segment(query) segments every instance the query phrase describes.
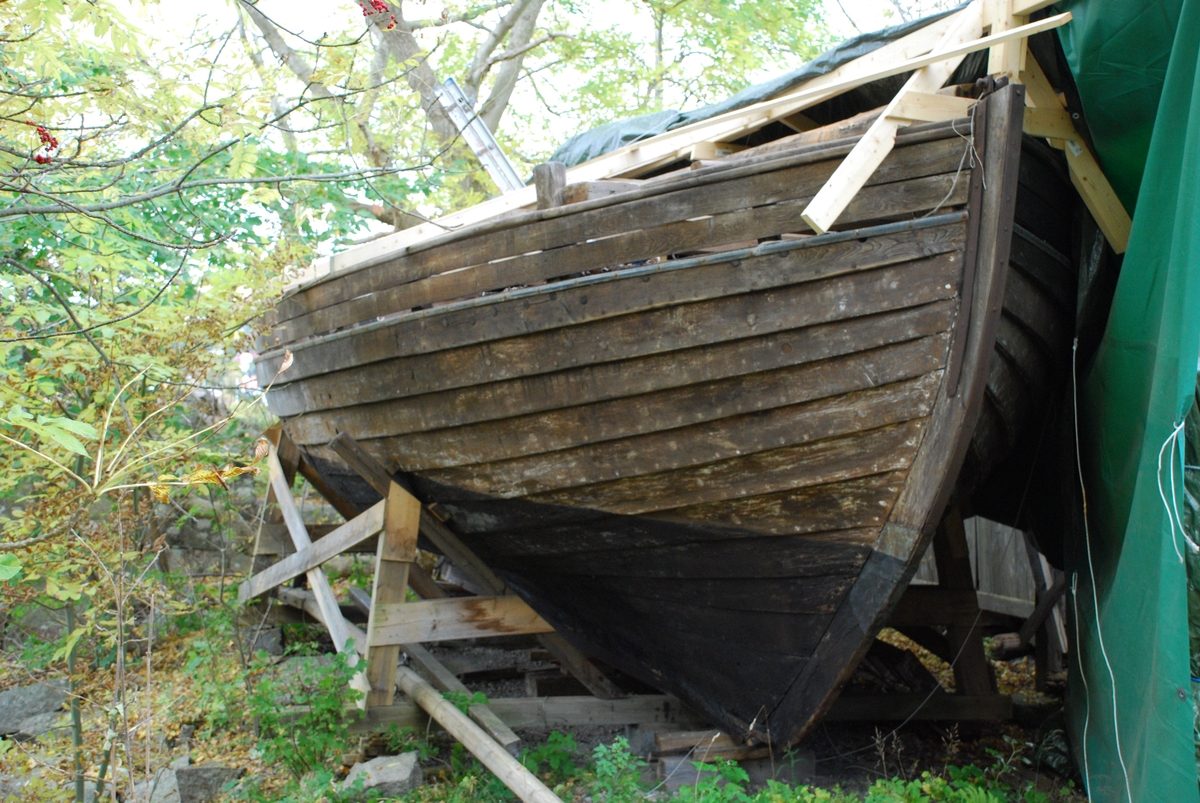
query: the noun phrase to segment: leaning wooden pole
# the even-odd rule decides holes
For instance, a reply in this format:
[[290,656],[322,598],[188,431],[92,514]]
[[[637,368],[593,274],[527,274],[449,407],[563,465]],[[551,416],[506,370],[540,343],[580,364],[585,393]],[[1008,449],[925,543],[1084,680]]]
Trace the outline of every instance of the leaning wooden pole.
[[563,803],[556,795],[452,703],[408,667],[399,666],[396,675],[397,682],[406,695],[415,702],[461,743],[525,803]]

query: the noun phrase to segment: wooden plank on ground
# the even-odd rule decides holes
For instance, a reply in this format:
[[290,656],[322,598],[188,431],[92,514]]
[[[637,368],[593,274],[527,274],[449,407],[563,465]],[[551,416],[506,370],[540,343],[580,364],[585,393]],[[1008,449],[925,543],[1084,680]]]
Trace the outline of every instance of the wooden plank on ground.
[[373,605],[374,618],[369,642],[371,646],[396,645],[413,642],[430,642],[491,636],[550,633],[554,629],[520,598],[515,596],[463,597],[398,604]]
[[385,503],[381,502],[342,525],[310,546],[290,554],[265,570],[254,575],[240,585],[238,597],[239,601],[243,603],[291,579],[320,566],[331,558],[376,535],[383,529]]
[[[443,692],[457,692],[470,698],[471,692],[460,680],[431,653],[420,644],[403,644],[402,648],[418,671],[428,679],[431,684]],[[485,704],[474,703],[468,706],[467,714],[494,739],[510,753],[515,756],[519,753],[521,738],[515,733]]]

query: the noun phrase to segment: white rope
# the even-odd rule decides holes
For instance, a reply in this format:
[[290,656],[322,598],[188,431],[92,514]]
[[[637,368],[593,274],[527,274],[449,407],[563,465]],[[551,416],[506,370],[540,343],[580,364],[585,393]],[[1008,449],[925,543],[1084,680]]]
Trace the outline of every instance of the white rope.
[[[1072,355],[1072,381],[1075,446],[1078,476],[1082,498],[1083,516],[1083,523],[1089,575],[1099,647],[1109,675],[1112,688],[1114,739],[1118,758],[1123,774],[1128,801],[1133,803],[1128,772],[1121,747],[1115,675],[1107,653],[1102,631],[1090,538],[1086,490],[1082,469],[1082,463],[1079,442],[1077,364],[1078,337],[1073,340]],[[1086,671],[1080,654],[1079,666],[1086,683]],[[1078,615],[1075,626],[1078,627]]]
[[[1090,689],[1085,672],[1080,660],[1080,674],[1083,682],[1085,695],[1085,716],[1082,741],[1084,768],[1083,778],[1085,787],[1085,794],[1091,799],[1090,771],[1087,741],[1088,729],[1090,722],[1090,706],[1091,702]],[[1078,573],[1073,573],[1071,590],[1074,615],[1075,642],[1077,651],[1080,643],[1079,622],[1079,614],[1077,593]]]
[[[1167,513],[1171,528],[1172,544],[1180,563],[1184,563],[1184,557],[1179,548],[1176,534],[1178,509],[1175,492],[1173,447],[1179,433],[1184,426],[1185,422],[1181,422],[1164,441],[1159,451],[1156,469],[1156,477],[1160,498]],[[1162,482],[1163,466],[1163,457],[1169,446],[1172,447],[1172,454],[1168,459],[1172,502],[1168,503]],[[1182,532],[1182,524],[1178,523],[1178,529]]]

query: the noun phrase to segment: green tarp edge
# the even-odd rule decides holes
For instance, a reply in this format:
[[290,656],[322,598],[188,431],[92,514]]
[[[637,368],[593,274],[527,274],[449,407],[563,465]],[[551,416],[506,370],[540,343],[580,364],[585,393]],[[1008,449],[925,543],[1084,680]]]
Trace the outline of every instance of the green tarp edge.
[[[1090,530],[1076,533],[1067,551],[1068,573],[1077,580],[1076,593],[1068,598],[1079,637],[1068,696],[1068,714],[1080,767],[1087,773],[1093,801],[1199,801],[1194,753],[1183,537],[1174,527],[1160,493],[1159,450],[1188,412],[1195,388],[1200,335],[1200,67],[1200,0],[1144,4],[1128,0],[1063,3],[1077,18],[1060,35],[1081,96],[1099,158],[1128,207],[1136,196],[1136,213],[1104,340],[1082,387],[1080,435]],[[1161,480],[1170,499],[1169,475],[1165,461]],[[1181,471],[1175,472],[1178,493],[1182,493]]]

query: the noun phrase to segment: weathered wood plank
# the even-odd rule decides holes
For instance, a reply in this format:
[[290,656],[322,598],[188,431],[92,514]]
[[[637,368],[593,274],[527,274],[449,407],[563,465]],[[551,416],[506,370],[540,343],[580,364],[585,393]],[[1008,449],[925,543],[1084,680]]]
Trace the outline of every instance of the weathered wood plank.
[[[384,531],[379,540],[367,633],[369,645],[379,625],[377,612],[383,607],[403,604],[406,597],[410,569],[416,558],[420,518],[422,507],[417,499],[393,481],[385,498]],[[366,699],[367,707],[391,704],[395,695],[396,679],[396,668],[399,658],[399,645],[376,646],[371,644],[367,654],[367,678],[371,686]]]
[[[386,400],[406,392],[384,382],[374,386],[363,403],[327,411],[314,404],[314,412],[288,420],[297,440],[307,446],[326,443],[338,434],[341,420],[352,414],[356,431],[364,440],[449,427],[460,428],[474,423],[672,389],[798,365],[913,340],[949,330],[954,321],[956,302],[951,299],[859,317],[850,327],[840,321],[803,327],[608,363],[590,364],[558,371],[489,382],[482,386],[472,386]],[[370,369],[361,367],[341,375],[356,386]],[[285,404],[278,396],[272,404],[293,411],[292,403],[304,403],[299,389]],[[443,384],[426,373],[419,375],[416,390]],[[392,363],[373,366],[379,372],[400,368]],[[475,373],[491,370],[481,359]],[[437,365],[423,363],[432,370]]]
[[238,600],[243,603],[291,579],[320,566],[331,558],[376,535],[383,529],[385,502],[380,503],[340,526],[311,546],[297,551],[285,557],[265,570],[254,575],[239,586]]
[[530,496],[529,500],[577,506],[626,514],[668,509],[728,498],[746,497],[793,488],[855,478],[908,467],[923,435],[925,420],[917,419],[860,433],[723,460],[692,468],[614,481]]
[[371,646],[395,645],[413,642],[429,642],[478,637],[545,633],[553,631],[552,627],[519,597],[506,595],[497,597],[465,597],[374,606],[375,620],[369,637]]
[[[420,644],[406,644],[401,647],[417,670],[428,679],[431,684],[443,692],[457,692],[470,698],[471,694],[468,688],[446,667],[431,653]],[[498,717],[488,705],[475,703],[468,706],[467,714],[494,739],[512,755],[518,755],[521,738]]]
[[[816,157],[794,166],[783,166],[776,170],[748,169],[694,177],[692,181],[650,187],[595,209],[582,205],[562,208],[558,216],[533,216],[520,225],[514,220],[506,227],[472,236],[458,236],[439,246],[413,252],[325,282],[282,300],[277,309],[277,320],[282,322],[329,306],[448,271],[533,252],[549,250],[595,238],[608,237],[697,216],[720,214],[752,204],[761,205],[813,196],[835,168],[834,163]],[[880,166],[875,183],[883,184],[955,171],[960,154],[950,157],[945,139],[906,147]]]
[[[804,203],[820,185],[819,180],[797,173],[797,169],[746,178],[722,187],[718,195],[697,190],[667,206],[646,202],[621,219],[628,228],[610,232],[606,226],[574,228],[567,239],[541,243],[530,253],[507,254],[503,243],[498,253],[484,244],[477,249],[481,257],[492,262],[449,264],[451,271],[389,286],[279,323],[270,337],[274,343],[285,343],[411,308],[569,275],[584,270],[597,270],[643,260],[789,232],[811,231],[800,215]],[[880,178],[885,182],[925,178],[955,172],[962,158],[962,141],[946,140],[913,147],[912,161]],[[911,199],[897,196],[897,188],[886,183],[866,189],[864,198],[846,213],[845,223],[892,218],[914,210],[903,208]],[[610,217],[618,211],[605,210]]]
[[820,535],[823,539],[862,544],[873,544],[908,476],[902,471],[893,471],[828,485],[820,485],[745,498],[703,503],[653,515],[657,518],[738,527],[750,527],[758,532],[777,535],[791,534]]
[[[915,379],[804,403],[670,430],[652,432],[626,439],[583,446],[546,455],[537,454],[491,463],[424,472],[427,478],[453,486],[504,497],[531,495],[545,500],[551,494],[576,487],[673,472],[818,441],[927,416],[931,409],[939,373],[928,373]],[[647,496],[639,512],[661,509],[655,496]],[[707,480],[703,485],[710,491],[715,491]]]
[[[305,381],[300,390],[307,404],[323,407],[379,397],[378,386],[412,384],[415,390],[437,390],[478,384],[703,346],[711,347],[734,340],[911,308],[953,297],[960,279],[961,255],[952,252],[923,260],[812,282],[700,301],[682,306],[650,309],[639,313],[456,349],[395,359],[359,370],[346,371]],[[757,273],[761,264],[747,264],[746,273]],[[719,320],[728,325],[713,326]]]
[[[495,698],[488,705],[509,727],[517,729],[546,729],[594,726],[647,725],[682,726],[702,724],[702,720],[674,697],[667,695],[639,695],[620,699],[607,700],[589,696],[576,696],[533,698]],[[411,726],[428,720],[414,703],[402,701],[385,708],[372,709],[361,719],[355,718],[350,727],[352,733],[363,733],[385,728],[392,724]]]
[[648,437],[674,428],[801,403],[918,377],[943,367],[948,337],[942,335],[837,359],[648,394],[520,417],[458,427],[451,433],[441,430],[388,439],[386,446],[387,461],[407,471],[430,470],[545,453],[640,435]]

